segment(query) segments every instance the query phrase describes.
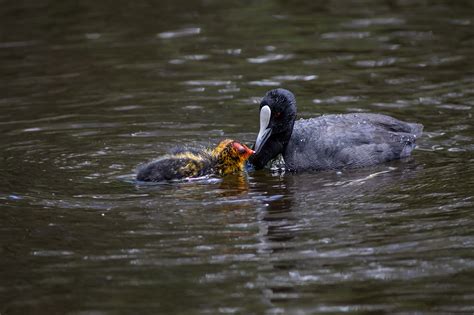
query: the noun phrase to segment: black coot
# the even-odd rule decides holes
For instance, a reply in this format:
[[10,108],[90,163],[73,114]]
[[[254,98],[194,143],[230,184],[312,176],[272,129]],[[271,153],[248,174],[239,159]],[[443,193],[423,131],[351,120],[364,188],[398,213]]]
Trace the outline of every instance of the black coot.
[[281,153],[284,159],[286,169],[291,171],[320,170],[364,167],[406,157],[410,155],[415,146],[415,140],[421,136],[423,128],[421,124],[404,122],[382,114],[359,113],[334,115],[324,115],[320,117],[295,121],[296,117],[296,101],[294,96],[290,91],[283,89],[277,89],[267,92],[260,104],[260,128],[254,148],[256,152],[249,160],[257,169],[262,168],[271,160]]

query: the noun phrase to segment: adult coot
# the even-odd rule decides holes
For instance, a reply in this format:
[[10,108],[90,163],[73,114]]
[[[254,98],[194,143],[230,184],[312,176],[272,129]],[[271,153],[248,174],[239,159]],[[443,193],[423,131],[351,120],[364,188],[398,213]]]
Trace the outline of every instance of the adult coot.
[[316,118],[296,120],[296,101],[293,93],[284,89],[276,89],[267,92],[260,104],[260,128],[254,148],[256,153],[250,157],[249,161],[258,169],[262,168],[272,159],[281,153],[284,159],[286,169],[291,171],[318,170],[364,167],[406,157],[410,155],[415,146],[415,140],[422,135],[422,124],[404,122],[383,114],[357,113],[334,115],[324,115]]
[[220,142],[218,146],[213,150],[181,150],[149,163],[141,167],[138,171],[137,180],[156,182],[178,179],[198,177],[206,175],[217,175],[222,176],[238,172],[243,170],[245,162],[254,152],[245,145],[233,140],[227,139]]

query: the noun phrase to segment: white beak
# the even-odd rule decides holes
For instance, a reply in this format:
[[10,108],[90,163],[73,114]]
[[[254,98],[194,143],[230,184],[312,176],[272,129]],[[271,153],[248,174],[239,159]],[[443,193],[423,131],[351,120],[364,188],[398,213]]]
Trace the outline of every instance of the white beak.
[[261,108],[260,113],[260,129],[256,140],[255,147],[255,152],[258,153],[263,145],[270,136],[272,131],[271,128],[267,128],[270,122],[271,112],[270,106],[266,105]]

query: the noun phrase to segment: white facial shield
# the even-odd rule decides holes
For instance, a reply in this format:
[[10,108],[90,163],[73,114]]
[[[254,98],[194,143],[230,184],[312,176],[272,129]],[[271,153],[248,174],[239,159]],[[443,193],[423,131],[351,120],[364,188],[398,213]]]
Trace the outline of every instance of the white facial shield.
[[270,106],[266,105],[261,108],[260,113],[260,128],[256,141],[255,147],[255,151],[257,154],[260,150],[263,144],[264,144],[271,134],[271,128],[267,128],[270,122],[271,115],[271,111]]

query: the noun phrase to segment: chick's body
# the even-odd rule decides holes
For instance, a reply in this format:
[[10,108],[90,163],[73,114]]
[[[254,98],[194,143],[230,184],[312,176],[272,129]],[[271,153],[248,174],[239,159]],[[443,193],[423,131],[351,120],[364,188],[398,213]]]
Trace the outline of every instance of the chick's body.
[[198,177],[215,174],[221,176],[242,171],[246,160],[254,152],[244,145],[232,140],[227,139],[220,142],[218,146],[212,151],[207,150],[195,151],[184,151],[172,155],[168,155],[162,158],[147,164],[139,169],[136,180],[156,182],[177,179]]

